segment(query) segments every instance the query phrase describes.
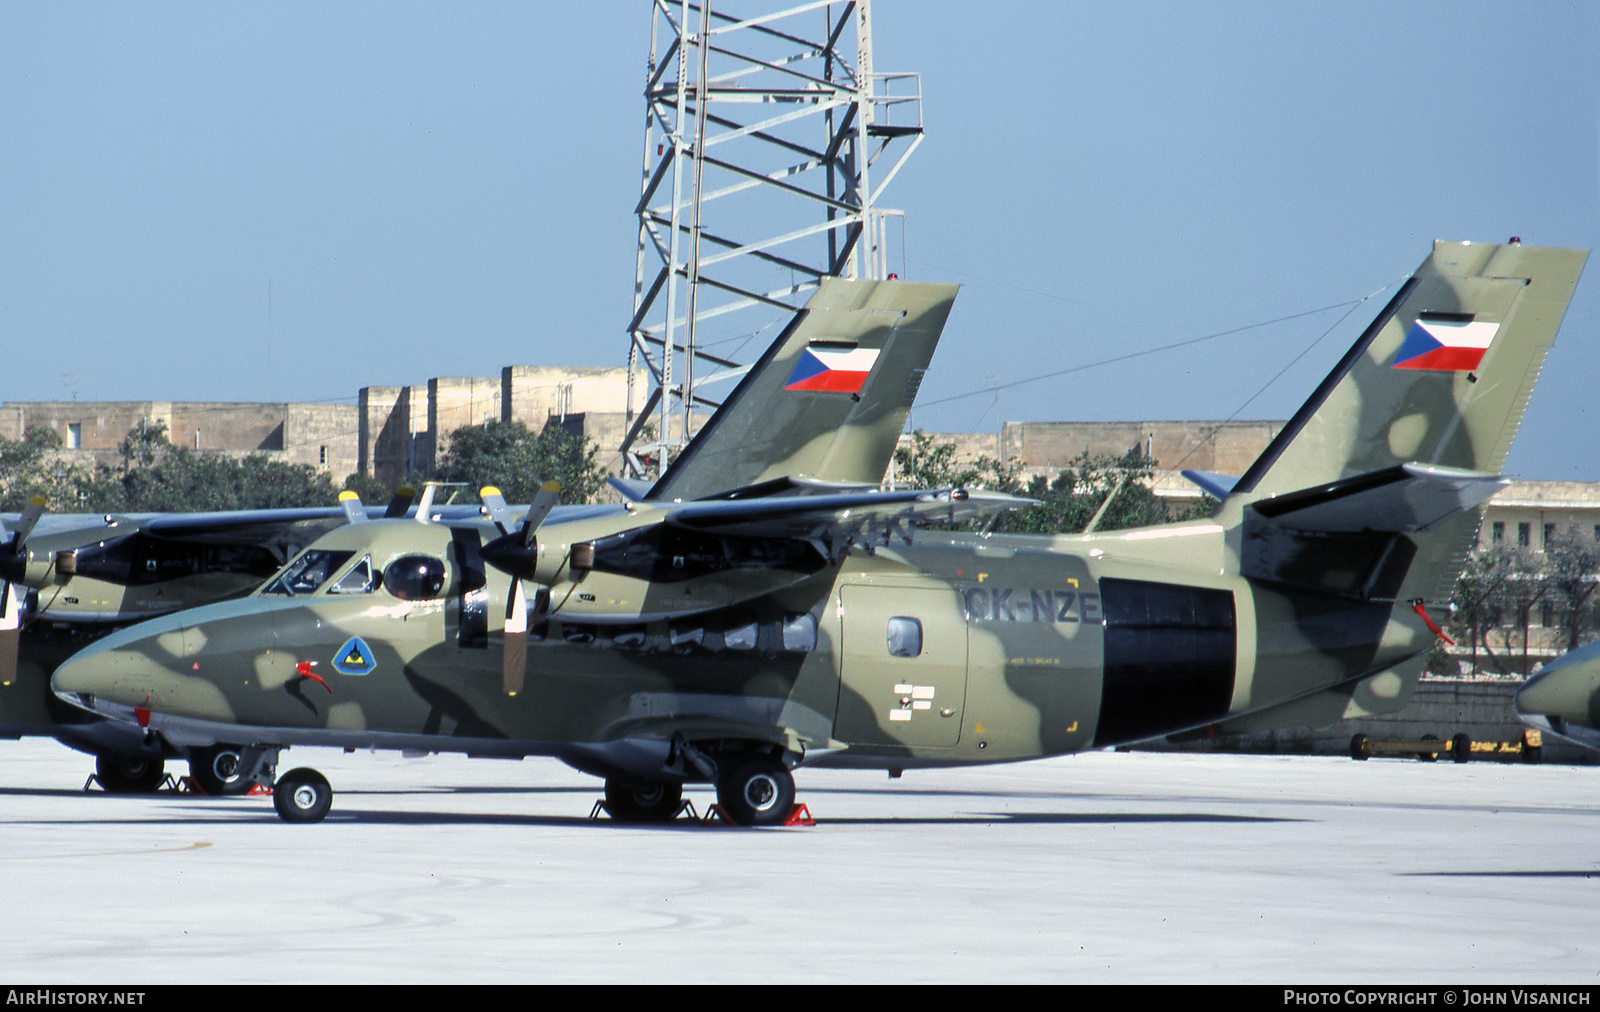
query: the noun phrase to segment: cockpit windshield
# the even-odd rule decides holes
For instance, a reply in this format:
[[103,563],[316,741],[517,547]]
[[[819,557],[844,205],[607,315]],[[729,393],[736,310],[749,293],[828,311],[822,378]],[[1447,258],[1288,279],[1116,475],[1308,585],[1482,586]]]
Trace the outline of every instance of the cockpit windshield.
[[276,577],[263,587],[262,594],[278,594],[293,596],[310,593],[318,589],[332,574],[338,570],[353,556],[354,552],[318,550],[307,551],[293,561]]

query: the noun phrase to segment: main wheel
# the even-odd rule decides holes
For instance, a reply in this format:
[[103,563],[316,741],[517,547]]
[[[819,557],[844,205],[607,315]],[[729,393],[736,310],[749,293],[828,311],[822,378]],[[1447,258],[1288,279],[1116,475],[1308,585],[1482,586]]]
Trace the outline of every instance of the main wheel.
[[606,809],[614,820],[630,822],[670,821],[676,814],[682,799],[682,785],[674,782],[629,783],[609,778],[605,784]]
[[332,796],[331,787],[325,777],[315,770],[307,768],[297,768],[282,775],[274,786],[274,805],[280,817],[285,821],[306,823],[321,821],[331,808]]
[[718,779],[716,785],[719,804],[737,824],[749,826],[779,825],[787,818],[793,807],[795,791],[792,775],[782,763],[768,756],[755,756],[730,765]]
[[1369,758],[1370,754],[1367,735],[1357,734],[1352,737],[1350,744],[1350,755],[1353,760],[1363,761]]
[[1453,760],[1458,763],[1465,763],[1470,760],[1472,742],[1469,734],[1461,733],[1452,737],[1450,752]]
[[148,793],[156,791],[165,779],[164,763],[163,759],[138,756],[99,755],[96,760],[96,776],[106,791],[114,793]]
[[209,747],[192,751],[189,760],[190,774],[207,794],[218,796],[247,793],[253,785],[252,776],[261,754],[260,750],[244,746],[219,743]]

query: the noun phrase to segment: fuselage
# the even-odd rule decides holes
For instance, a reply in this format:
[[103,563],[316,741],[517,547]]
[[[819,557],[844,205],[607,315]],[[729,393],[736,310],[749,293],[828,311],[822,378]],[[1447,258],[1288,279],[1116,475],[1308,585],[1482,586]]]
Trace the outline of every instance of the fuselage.
[[[502,755],[552,754],[597,772],[657,773],[668,741],[763,741],[820,762],[890,768],[1018,760],[1143,739],[1204,725],[1419,661],[1434,641],[1420,616],[1391,602],[1357,602],[1244,580],[1224,524],[1205,521],[1086,536],[985,535],[920,531],[912,540],[828,556],[820,549],[776,559],[761,544],[712,562],[668,553],[641,568],[636,559],[578,573],[557,566],[550,585],[524,584],[528,629],[525,679],[512,695],[501,678],[510,577],[482,565],[476,551],[496,530],[395,520],[353,525],[326,535],[252,596],[141,623],[93,644],[56,672],[55,691],[110,716],[139,720],[177,740],[411,748]],[[656,519],[610,513],[556,528],[540,541],[556,556],[600,532],[639,530]],[[298,566],[315,571],[295,590],[287,578]]]

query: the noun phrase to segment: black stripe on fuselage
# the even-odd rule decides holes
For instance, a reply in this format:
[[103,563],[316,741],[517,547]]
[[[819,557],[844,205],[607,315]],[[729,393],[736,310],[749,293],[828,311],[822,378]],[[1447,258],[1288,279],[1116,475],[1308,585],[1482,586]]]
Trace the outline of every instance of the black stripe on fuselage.
[[1140,740],[1211,722],[1226,715],[1232,699],[1236,657],[1236,622],[1233,595],[1227,591],[1151,582],[1107,578],[1099,581],[1104,621],[1104,674],[1101,706],[1094,745],[1098,747]]

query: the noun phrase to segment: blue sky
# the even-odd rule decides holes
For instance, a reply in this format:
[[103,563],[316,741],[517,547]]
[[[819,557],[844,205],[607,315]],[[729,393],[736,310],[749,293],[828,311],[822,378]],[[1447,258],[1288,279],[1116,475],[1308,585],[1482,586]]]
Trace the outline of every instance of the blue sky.
[[[623,364],[631,297],[647,13],[643,0],[600,4],[90,4],[14,2],[0,5],[0,305],[0,400],[321,400],[439,375],[493,375],[506,363]],[[914,420],[928,430],[992,431],[1001,420],[1282,418],[1290,414],[1437,237],[1595,247],[1600,230],[1600,5],[1585,3],[985,4],[875,0],[877,69],[920,71],[928,137],[886,197],[905,212],[905,276],[964,284]],[[1525,477],[1600,480],[1600,265],[1590,266],[1541,381],[1508,469]],[[1338,304],[1340,308],[1163,353],[973,395],[984,388]],[[1377,294],[1339,323],[1347,302]]]

